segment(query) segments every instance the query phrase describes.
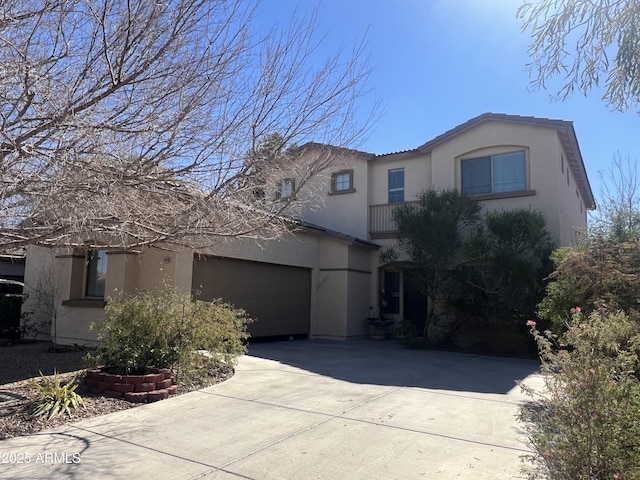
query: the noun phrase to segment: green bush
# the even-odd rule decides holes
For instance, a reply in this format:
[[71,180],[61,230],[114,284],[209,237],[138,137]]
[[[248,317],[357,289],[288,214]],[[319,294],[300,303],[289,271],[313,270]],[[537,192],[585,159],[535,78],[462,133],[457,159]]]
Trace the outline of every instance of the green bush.
[[540,351],[545,379],[545,388],[543,392],[528,391],[532,399],[520,409],[520,419],[526,423],[533,454],[527,458],[533,466],[528,470],[529,479],[569,480],[640,479],[640,324],[637,312],[629,316],[621,311],[610,313],[602,309],[587,316],[578,308],[574,308],[571,319],[563,336],[559,337],[548,331],[542,334],[535,328],[535,321],[530,323]]
[[100,342],[96,350],[87,356],[88,361],[95,365],[104,364],[110,373],[121,374],[140,374],[149,372],[153,368],[172,368],[187,375],[222,364],[233,365],[238,356],[246,351],[245,343],[248,338],[246,326],[250,320],[243,311],[220,301],[209,302],[195,301],[188,295],[179,294],[168,287],[157,293],[142,292],[130,295],[123,295],[109,302],[105,308],[105,321],[92,325],[92,329],[97,330]]
[[394,326],[394,335],[398,344],[411,348],[416,347],[419,341],[416,327],[411,320],[403,319]]
[[461,289],[453,303],[461,312],[484,319],[501,320],[508,324],[511,319],[522,323],[535,315],[537,306],[544,296],[547,276],[552,272],[552,265],[549,258],[554,246],[546,227],[546,218],[541,212],[529,209],[488,211],[479,229],[466,242],[463,250],[465,261],[459,270]]
[[64,413],[71,415],[71,411],[81,407],[84,405],[82,397],[74,391],[78,388],[77,375],[63,385],[58,375],[55,371],[53,381],[46,377],[40,371],[40,380],[32,381],[33,385],[38,391],[38,395],[27,403],[23,409],[28,416],[35,417],[47,415],[48,420]]
[[591,237],[586,244],[578,248],[566,248],[557,250],[552,257],[556,269],[550,276],[550,282],[547,286],[545,297],[539,306],[538,315],[542,318],[552,322],[554,332],[559,333],[563,331],[570,320],[569,309],[576,305],[580,305],[585,313],[596,311],[602,306],[607,306],[609,310],[619,309],[628,312],[638,308],[640,296],[640,279],[638,275],[640,268],[640,241],[614,243],[602,237]]

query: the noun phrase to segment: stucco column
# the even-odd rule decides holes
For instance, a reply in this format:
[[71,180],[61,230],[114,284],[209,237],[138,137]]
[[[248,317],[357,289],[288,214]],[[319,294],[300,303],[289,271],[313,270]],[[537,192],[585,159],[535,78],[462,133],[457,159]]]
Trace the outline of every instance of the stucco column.
[[139,252],[133,251],[107,251],[107,275],[105,287],[105,299],[113,298],[123,293],[127,294],[135,292],[138,288]]

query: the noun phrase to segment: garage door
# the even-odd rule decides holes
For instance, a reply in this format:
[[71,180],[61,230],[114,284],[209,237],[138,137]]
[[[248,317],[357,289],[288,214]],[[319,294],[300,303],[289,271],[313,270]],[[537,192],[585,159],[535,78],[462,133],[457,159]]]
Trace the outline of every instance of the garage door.
[[200,299],[208,301],[219,298],[247,311],[250,316],[258,320],[249,325],[249,331],[253,337],[260,337],[290,335],[308,335],[310,323],[310,269],[210,256],[202,256],[195,259],[193,274],[193,291]]

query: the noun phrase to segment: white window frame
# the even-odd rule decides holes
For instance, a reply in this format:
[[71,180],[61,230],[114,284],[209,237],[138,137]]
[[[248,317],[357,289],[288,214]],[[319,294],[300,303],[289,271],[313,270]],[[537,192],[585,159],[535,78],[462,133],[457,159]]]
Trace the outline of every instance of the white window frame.
[[276,195],[276,199],[283,200],[288,200],[294,197],[295,193],[295,178],[285,178],[278,183],[277,188]]
[[[388,172],[388,203],[403,203],[405,200],[405,183],[404,166],[399,168],[389,169]],[[402,172],[402,186],[400,187],[396,186],[392,187],[391,181],[392,174]],[[401,195],[401,199],[395,200],[395,198],[392,202],[392,197]]]

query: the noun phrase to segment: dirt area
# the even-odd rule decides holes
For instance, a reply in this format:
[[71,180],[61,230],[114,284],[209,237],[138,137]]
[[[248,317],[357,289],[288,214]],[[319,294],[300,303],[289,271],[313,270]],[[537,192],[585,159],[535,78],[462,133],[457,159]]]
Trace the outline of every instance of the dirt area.
[[[0,440],[17,436],[29,435],[47,429],[89,418],[139,406],[122,400],[93,395],[80,387],[77,391],[83,397],[84,407],[74,412],[72,416],[65,415],[49,420],[41,418],[33,419],[23,414],[23,408],[29,399],[34,397],[38,391],[31,384],[40,377],[40,371],[51,379],[55,370],[63,381],[67,381],[77,374],[82,377],[85,366],[83,358],[87,351],[75,349],[54,352],[49,342],[34,342],[0,346]],[[191,383],[178,382],[178,394],[199,389],[224,381],[233,375],[233,368],[222,368],[199,382]]]

